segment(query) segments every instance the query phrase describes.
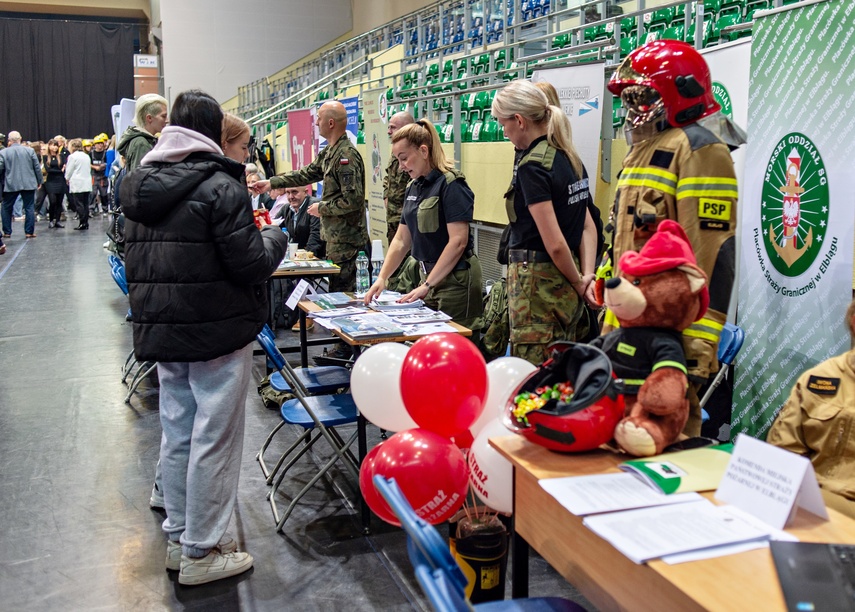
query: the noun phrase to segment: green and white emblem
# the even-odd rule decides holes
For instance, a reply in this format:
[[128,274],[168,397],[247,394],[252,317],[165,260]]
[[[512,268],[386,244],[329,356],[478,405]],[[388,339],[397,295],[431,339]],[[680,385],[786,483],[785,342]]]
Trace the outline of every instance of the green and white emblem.
[[766,253],[775,269],[786,277],[796,277],[806,272],[819,255],[828,226],[829,210],[829,190],[826,170],[818,149],[808,137],[800,133],[795,132],[785,135],[777,144],[767,164],[762,193],[761,226]]

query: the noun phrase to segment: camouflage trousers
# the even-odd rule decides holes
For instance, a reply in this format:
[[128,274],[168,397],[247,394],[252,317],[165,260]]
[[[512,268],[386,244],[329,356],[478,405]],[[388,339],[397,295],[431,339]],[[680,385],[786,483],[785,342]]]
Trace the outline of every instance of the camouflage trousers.
[[582,317],[585,305],[572,286],[552,262],[540,263],[510,263],[508,269],[508,303],[510,326],[511,355],[525,359],[536,366],[548,359],[547,346],[556,341],[572,341],[585,335],[588,320]]
[[356,260],[360,248],[347,244],[332,243],[328,242],[326,249],[326,258],[340,267],[341,271],[339,275],[330,275],[329,292],[355,292],[356,286]]
[[[477,332],[480,328],[483,314],[482,281],[482,272],[480,260],[474,255],[467,260],[470,268],[451,272],[436,286],[431,288],[424,300],[426,305],[436,310],[440,310],[452,317],[453,321],[476,332],[473,336],[477,336]],[[420,282],[425,280],[426,275],[419,269]]]

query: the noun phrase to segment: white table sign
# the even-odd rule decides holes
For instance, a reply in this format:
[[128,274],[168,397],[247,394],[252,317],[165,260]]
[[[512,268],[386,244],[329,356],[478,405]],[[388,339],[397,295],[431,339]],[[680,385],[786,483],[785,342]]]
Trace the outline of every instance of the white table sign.
[[828,521],[828,514],[811,464],[808,458],[742,434],[737,437],[732,456],[715,496],[718,500],[729,503],[779,529],[784,529],[798,506]]
[[292,310],[295,310],[299,301],[303,299],[308,294],[315,294],[316,292],[312,286],[304,279],[301,279],[298,283],[293,291],[290,295],[285,304]]

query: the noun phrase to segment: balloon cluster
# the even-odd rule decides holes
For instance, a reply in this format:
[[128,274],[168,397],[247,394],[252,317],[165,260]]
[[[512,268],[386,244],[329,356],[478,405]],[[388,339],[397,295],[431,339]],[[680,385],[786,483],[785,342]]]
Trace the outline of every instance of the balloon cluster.
[[535,367],[522,359],[506,357],[487,364],[474,344],[457,333],[440,333],[423,337],[410,347],[393,343],[385,343],[370,347],[355,363],[351,379],[351,390],[359,410],[368,420],[382,429],[398,432],[366,454],[360,470],[360,488],[369,507],[383,520],[395,525],[400,524],[373,486],[373,476],[395,477],[405,496],[421,518],[433,524],[447,520],[463,506],[470,485],[477,496],[491,508],[503,512],[512,511],[512,466],[488,444],[488,438],[509,433],[500,422],[501,411],[521,382]]

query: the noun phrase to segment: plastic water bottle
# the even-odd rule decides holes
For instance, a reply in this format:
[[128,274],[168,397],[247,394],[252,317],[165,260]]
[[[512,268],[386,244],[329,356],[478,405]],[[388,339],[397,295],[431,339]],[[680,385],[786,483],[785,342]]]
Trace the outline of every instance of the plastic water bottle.
[[373,240],[372,243],[371,260],[372,274],[371,283],[376,282],[377,277],[382,267],[384,259],[383,253],[382,242],[381,240]]
[[370,280],[368,267],[369,261],[364,251],[359,251],[356,261],[356,297],[361,298],[365,296],[370,287]]

